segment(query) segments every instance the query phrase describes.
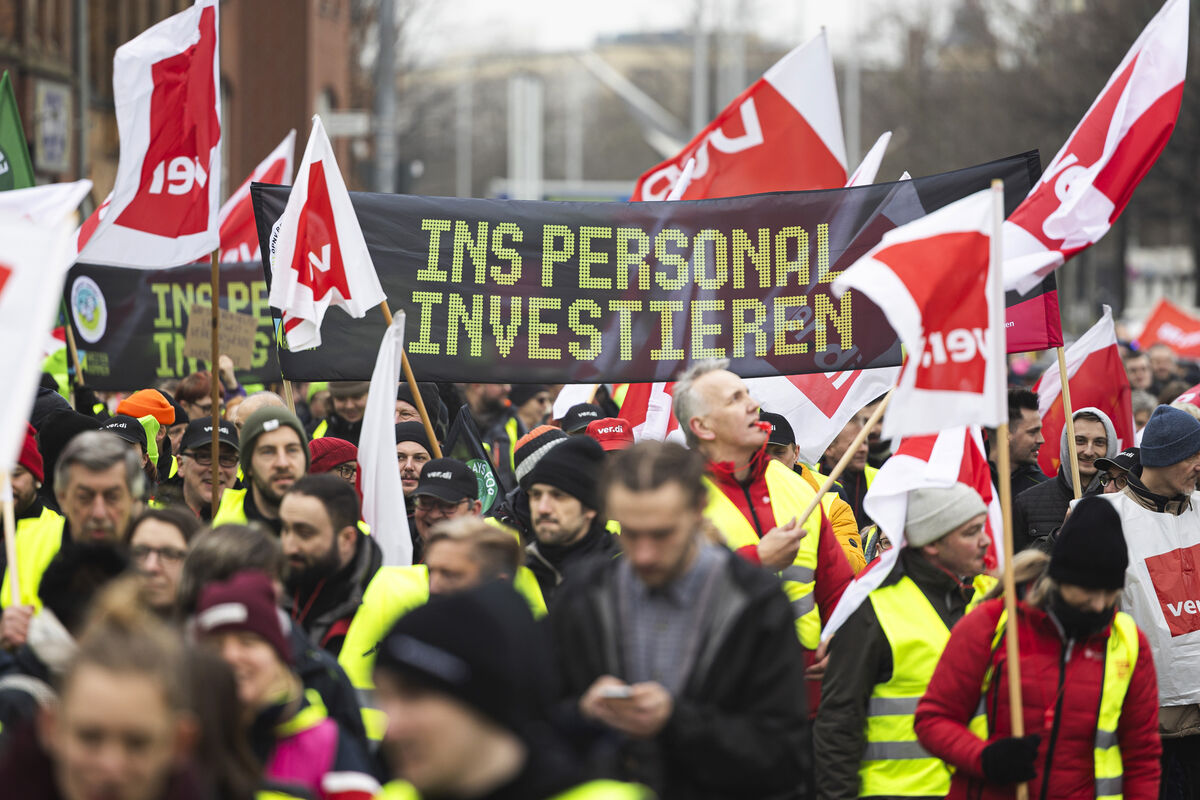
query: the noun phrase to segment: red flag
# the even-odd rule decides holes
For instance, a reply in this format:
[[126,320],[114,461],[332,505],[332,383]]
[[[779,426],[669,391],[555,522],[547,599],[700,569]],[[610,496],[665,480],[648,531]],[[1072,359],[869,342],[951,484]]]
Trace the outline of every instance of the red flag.
[[1141,333],[1137,338],[1139,348],[1144,350],[1158,342],[1170,346],[1177,356],[1187,359],[1200,359],[1200,319],[1163,298],[1159,300],[1146,322]]
[[[1110,307],[1106,305],[1101,319],[1086,333],[1065,351],[1072,406],[1074,410],[1090,407],[1098,408],[1106,414],[1113,423],[1118,440],[1117,451],[1134,444],[1134,428],[1130,389],[1119,351]],[[1046,445],[1040,450],[1039,465],[1048,476],[1055,476],[1061,462],[1060,440],[1065,421],[1059,368],[1056,361],[1042,376],[1036,386]]]
[[904,531],[909,491],[922,488],[945,487],[961,482],[975,489],[989,509],[985,527],[992,542],[985,559],[985,566],[991,571],[1003,563],[1001,511],[997,492],[993,486],[979,428],[955,427],[930,435],[903,438],[878,473],[864,501],[866,511],[894,545],[849,585],[822,632],[822,639],[827,640],[890,572],[906,542]]
[[909,353],[885,418],[882,435],[890,439],[933,433],[951,426],[976,424],[991,427],[1006,421],[1004,350],[1004,304],[998,265],[992,265],[990,252],[995,202],[992,191],[985,189],[885,234],[880,242],[834,281],[833,290],[839,296],[852,289],[862,291],[884,312]]
[[250,186],[252,182],[279,184],[290,184],[292,178],[294,145],[296,132],[293,128],[278,146],[257,166],[220,209],[218,220],[220,235],[220,260],[225,263],[232,262],[258,261],[261,257],[258,237],[250,195]]
[[824,33],[789,53],[739,96],[673,158],[652,168],[639,178],[630,200],[665,200],[692,157],[696,162],[690,183],[680,200],[726,197],[765,192],[839,188],[847,183],[846,155],[832,61]]
[[116,180],[109,200],[84,225],[79,236],[80,260],[117,266],[153,269],[189,263],[216,249],[220,164],[219,32],[217,0],[200,0],[193,6],[158,23],[118,49],[114,58],[113,86],[121,149]]
[[1189,28],[1188,0],[1168,0],[1140,35],[1093,104],[1022,204],[1010,215],[1004,229],[1005,287],[1026,291],[1072,256],[1098,241],[1124,209],[1135,189],[1162,152],[1175,126],[1181,103],[1186,69]]

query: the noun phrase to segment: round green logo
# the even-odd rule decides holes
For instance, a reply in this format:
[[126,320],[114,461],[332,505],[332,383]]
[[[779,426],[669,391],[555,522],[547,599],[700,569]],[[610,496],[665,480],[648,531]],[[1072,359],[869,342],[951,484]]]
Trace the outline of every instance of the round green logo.
[[473,459],[466,462],[475,474],[478,485],[478,495],[482,506],[481,513],[486,513],[491,507],[499,496],[500,488],[489,464],[481,459]]
[[105,335],[107,324],[107,310],[104,296],[100,288],[92,278],[85,276],[79,276],[72,286],[70,297],[72,317],[81,337],[88,343],[96,343]]

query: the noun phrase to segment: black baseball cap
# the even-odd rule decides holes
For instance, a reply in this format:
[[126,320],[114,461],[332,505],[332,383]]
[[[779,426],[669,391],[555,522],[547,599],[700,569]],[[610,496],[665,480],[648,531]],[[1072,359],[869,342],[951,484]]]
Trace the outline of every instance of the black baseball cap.
[[441,458],[428,461],[421,470],[419,481],[413,496],[428,495],[447,502],[456,503],[465,499],[474,500],[478,499],[478,483],[474,472],[461,460],[450,458]]
[[592,422],[603,418],[607,416],[598,405],[590,403],[580,403],[569,408],[560,422],[562,430],[570,434],[582,432]]
[[147,437],[145,429],[137,419],[127,415],[115,415],[100,425],[100,430],[114,434],[126,442],[139,444],[145,452],[147,448]]
[[1110,458],[1101,457],[1094,461],[1095,467],[1099,470],[1107,471],[1111,469],[1115,469],[1128,473],[1140,463],[1140,449],[1136,447],[1129,447]]
[[[212,424],[210,419],[198,419],[189,423],[180,441],[180,451],[186,451],[211,445],[212,439]],[[235,451],[239,450],[238,438],[235,426],[231,423],[223,421],[217,426],[218,442],[232,446]]]
[[771,429],[768,440],[768,444],[777,445],[792,445],[796,444],[794,432],[788,421],[781,415],[771,412],[760,410],[760,420],[771,423]]

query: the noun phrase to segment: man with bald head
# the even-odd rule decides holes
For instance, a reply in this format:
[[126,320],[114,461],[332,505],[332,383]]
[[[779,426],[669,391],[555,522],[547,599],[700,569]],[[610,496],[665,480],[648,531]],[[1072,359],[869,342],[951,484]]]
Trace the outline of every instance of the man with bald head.
[[246,421],[253,413],[261,408],[272,407],[287,408],[285,401],[276,393],[269,391],[261,391],[250,394],[228,413],[229,421],[233,422],[240,434]]
[[[728,361],[697,362],[676,383],[673,395],[675,413],[689,445],[708,460],[708,504],[704,515],[724,536],[728,544],[746,559],[779,572],[793,608],[797,632],[803,646],[814,652],[820,644],[821,627],[852,578],[852,572],[820,504],[813,502],[816,493],[802,477],[767,455],[766,448],[771,423],[759,421],[759,405],[742,379],[727,369]],[[806,519],[800,516],[811,503],[816,508]]]

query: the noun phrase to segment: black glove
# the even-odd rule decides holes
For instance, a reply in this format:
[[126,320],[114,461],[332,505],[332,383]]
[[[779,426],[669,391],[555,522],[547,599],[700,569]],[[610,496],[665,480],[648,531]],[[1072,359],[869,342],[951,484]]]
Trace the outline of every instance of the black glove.
[[981,753],[982,769],[987,780],[992,783],[1003,784],[1017,783],[1030,781],[1036,776],[1035,761],[1041,737],[1035,734],[1019,738],[1011,737],[997,740],[987,745]]

